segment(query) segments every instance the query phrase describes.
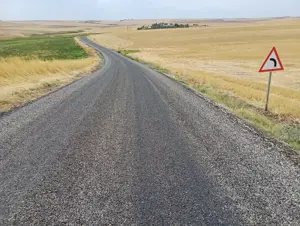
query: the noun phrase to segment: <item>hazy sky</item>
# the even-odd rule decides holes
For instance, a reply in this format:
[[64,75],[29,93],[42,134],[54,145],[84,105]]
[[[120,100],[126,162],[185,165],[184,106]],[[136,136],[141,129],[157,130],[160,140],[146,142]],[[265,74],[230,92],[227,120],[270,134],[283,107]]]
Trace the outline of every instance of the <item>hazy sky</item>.
[[0,0],[0,20],[88,20],[121,19],[162,18],[226,18],[249,17],[262,17],[285,16],[300,16],[300,0]]

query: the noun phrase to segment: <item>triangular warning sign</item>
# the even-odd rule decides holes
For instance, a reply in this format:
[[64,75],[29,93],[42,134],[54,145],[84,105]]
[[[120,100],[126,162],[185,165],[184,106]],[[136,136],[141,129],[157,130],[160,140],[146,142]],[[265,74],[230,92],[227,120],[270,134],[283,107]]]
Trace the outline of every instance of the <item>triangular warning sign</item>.
[[259,71],[260,72],[266,72],[277,71],[284,70],[284,68],[277,51],[275,47],[274,46],[264,62]]

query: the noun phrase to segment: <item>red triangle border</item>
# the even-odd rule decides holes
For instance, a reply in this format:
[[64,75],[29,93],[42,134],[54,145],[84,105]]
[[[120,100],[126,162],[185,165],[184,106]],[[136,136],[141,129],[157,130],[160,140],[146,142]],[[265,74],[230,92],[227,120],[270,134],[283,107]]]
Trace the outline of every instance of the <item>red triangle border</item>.
[[[261,67],[259,71],[260,72],[268,72],[277,71],[284,70],[284,68],[278,53],[276,47],[273,47],[271,51],[268,55]],[[277,58],[279,62],[280,68],[271,69],[267,70],[263,70],[263,68],[267,62],[273,51],[274,51]]]

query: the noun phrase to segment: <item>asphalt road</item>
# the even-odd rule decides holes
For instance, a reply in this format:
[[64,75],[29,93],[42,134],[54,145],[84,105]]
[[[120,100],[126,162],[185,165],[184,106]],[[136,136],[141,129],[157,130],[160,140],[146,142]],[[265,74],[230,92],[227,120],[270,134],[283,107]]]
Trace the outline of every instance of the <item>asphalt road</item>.
[[300,225],[300,169],[285,153],[284,149],[269,141],[245,124],[212,103],[170,79],[139,64],[84,39],[88,43],[103,53],[106,63],[102,69],[37,101],[0,118],[0,225],[184,225]]

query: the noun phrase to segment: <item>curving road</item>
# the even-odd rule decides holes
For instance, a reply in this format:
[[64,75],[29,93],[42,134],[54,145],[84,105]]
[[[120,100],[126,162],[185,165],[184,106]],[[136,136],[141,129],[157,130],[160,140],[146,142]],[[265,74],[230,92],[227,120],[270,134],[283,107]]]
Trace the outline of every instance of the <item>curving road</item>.
[[103,53],[106,63],[102,69],[37,101],[0,118],[0,225],[191,225],[300,225],[300,169],[283,149],[262,136],[254,130],[225,111],[171,79],[83,38],[82,40]]

